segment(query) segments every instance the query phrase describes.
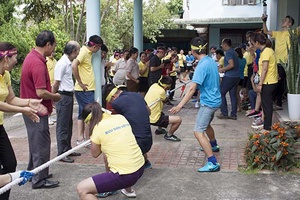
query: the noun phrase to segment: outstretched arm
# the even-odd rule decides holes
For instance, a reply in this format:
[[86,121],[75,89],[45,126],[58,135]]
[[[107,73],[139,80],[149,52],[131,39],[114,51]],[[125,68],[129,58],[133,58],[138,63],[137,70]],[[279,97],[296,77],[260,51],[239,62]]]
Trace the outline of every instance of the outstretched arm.
[[263,26],[263,30],[264,34],[270,35],[272,38],[272,31],[269,31],[266,24],[267,18],[267,16],[263,15],[262,15]]

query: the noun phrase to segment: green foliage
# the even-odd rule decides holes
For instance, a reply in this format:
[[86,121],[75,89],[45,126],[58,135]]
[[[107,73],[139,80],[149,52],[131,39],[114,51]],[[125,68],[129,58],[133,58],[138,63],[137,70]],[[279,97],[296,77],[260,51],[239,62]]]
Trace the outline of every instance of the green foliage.
[[13,14],[15,10],[14,5],[15,7],[15,4],[13,0],[0,0],[0,26],[7,22],[8,22],[13,18]]
[[183,1],[181,0],[172,0],[168,3],[167,4],[167,8],[172,15],[178,15],[182,13],[183,11]]
[[246,161],[248,165],[248,169],[266,169],[273,170],[277,172],[280,170],[284,171],[288,171],[291,167],[295,165],[294,158],[295,150],[293,145],[296,141],[295,139],[300,129],[298,125],[285,123],[275,123],[272,127],[272,131],[266,131],[263,133],[256,133],[250,134],[250,137],[245,149],[245,155]]
[[287,76],[288,90],[290,94],[300,94],[300,73],[299,75],[300,69],[300,50],[299,52],[300,47],[298,37],[298,30],[296,29],[292,30],[289,30],[290,36],[290,46],[288,54],[288,63],[285,67],[286,72]]

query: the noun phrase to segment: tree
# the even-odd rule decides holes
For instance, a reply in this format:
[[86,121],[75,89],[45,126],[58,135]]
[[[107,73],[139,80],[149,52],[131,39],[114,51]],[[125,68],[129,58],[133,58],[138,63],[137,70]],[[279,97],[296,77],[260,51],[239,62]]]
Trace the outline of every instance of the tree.
[[15,2],[12,0],[0,0],[0,26],[1,26],[5,23],[10,21],[13,17],[13,13],[15,12]]

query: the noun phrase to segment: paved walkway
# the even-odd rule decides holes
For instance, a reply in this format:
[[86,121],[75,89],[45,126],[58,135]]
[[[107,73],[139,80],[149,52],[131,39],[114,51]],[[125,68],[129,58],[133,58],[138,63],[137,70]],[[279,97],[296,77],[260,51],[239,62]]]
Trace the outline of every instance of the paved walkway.
[[[238,114],[238,120],[222,120],[215,118],[212,122],[220,148],[220,152],[215,154],[221,166],[221,171],[217,173],[207,173],[201,174],[197,172],[197,168],[201,167],[205,162],[206,158],[203,152],[199,151],[199,145],[194,137],[193,132],[195,117],[198,110],[194,108],[194,102],[189,102],[179,114],[183,118],[183,123],[175,134],[183,140],[179,142],[166,141],[162,135],[157,135],[153,134],[154,142],[151,150],[148,155],[149,159],[152,163],[153,169],[146,170],[142,178],[135,186],[138,195],[138,199],[295,199],[299,199],[300,191],[299,186],[299,175],[286,175],[282,176],[274,175],[246,175],[238,171],[239,166],[244,166],[243,152],[248,138],[248,133],[252,131],[250,127],[252,121],[245,117],[244,112]],[[60,187],[48,190],[32,190],[30,184],[21,187],[15,186],[11,193],[11,199],[67,199],[65,200],[78,199],[76,192],[76,186],[80,181],[94,174],[104,171],[103,161],[102,157],[96,159],[91,157],[88,149],[84,148],[80,150],[82,156],[75,158],[75,162],[71,164],[57,162],[50,167],[51,173],[54,173],[54,180],[58,180],[62,183]],[[11,117],[5,120],[5,127],[10,137],[18,162],[18,169],[25,169],[28,161],[28,145],[26,131],[21,115],[16,117]],[[55,131],[55,125],[50,125],[51,139],[51,158],[55,157],[57,153]],[[75,146],[77,125],[76,116],[78,114],[74,113],[74,126],[73,130],[74,134],[72,142]],[[108,199],[124,199],[124,195],[118,194]],[[166,113],[171,106],[165,106]],[[154,134],[155,127],[152,128]]]

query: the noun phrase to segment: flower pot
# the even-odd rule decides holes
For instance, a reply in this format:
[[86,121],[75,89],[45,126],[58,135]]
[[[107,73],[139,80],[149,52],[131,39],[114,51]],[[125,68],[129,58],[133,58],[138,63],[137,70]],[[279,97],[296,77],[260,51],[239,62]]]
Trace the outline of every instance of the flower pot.
[[288,111],[290,120],[295,121],[300,120],[300,94],[288,94]]

